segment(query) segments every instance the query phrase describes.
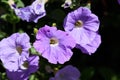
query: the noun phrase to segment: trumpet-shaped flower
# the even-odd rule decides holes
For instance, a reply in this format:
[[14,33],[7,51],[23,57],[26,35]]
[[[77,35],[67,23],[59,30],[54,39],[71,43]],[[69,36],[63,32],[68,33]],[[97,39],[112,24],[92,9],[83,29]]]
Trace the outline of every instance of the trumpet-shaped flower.
[[28,51],[31,46],[30,47],[29,37],[26,33],[18,34],[20,33],[15,33],[9,37],[4,39],[0,41],[0,58],[2,62],[4,67],[8,70],[10,71],[14,71],[18,70],[19,66],[22,64],[23,64],[24,61],[29,57],[29,53]]
[[37,32],[36,39],[37,39],[34,43],[33,45],[35,48],[40,54],[41,55],[49,61],[50,63],[57,64],[57,62],[61,64],[62,64],[70,59],[73,53],[72,53],[71,49],[75,47],[75,42],[73,38],[66,32],[59,30],[56,29],[56,27],[50,27],[46,25],[45,27],[39,29],[38,34]]
[[[45,6],[45,2],[46,4],[47,0],[35,0],[31,5],[23,8],[16,8],[15,4],[12,4],[13,2],[11,4],[12,10],[13,8],[17,16],[21,18],[22,20],[26,20],[27,22],[31,22],[32,21],[36,23],[39,21],[37,20],[45,16],[46,15]],[[11,1],[12,0],[10,0],[10,1]],[[10,5],[10,2],[9,3]]]
[[60,70],[54,75],[56,76],[49,79],[50,80],[79,80],[80,74],[79,70],[77,68],[70,65],[67,66]]
[[37,56],[31,55],[33,56],[31,56],[25,61],[23,61],[25,62],[21,65],[22,69],[18,69],[17,71],[12,71],[6,70],[7,76],[9,79],[10,80],[28,80],[29,77],[31,73],[33,73],[37,71],[39,67],[38,68],[39,64],[38,66],[39,61],[39,57]]
[[[82,7],[78,8],[78,9],[74,11],[69,13],[65,19],[64,22],[64,27],[65,31],[69,32],[69,34],[71,34],[76,41],[77,45],[78,46],[84,45],[84,46],[88,44],[91,44],[92,46],[91,42],[92,44],[93,40],[95,40],[97,32],[99,28],[99,20],[97,16],[95,14],[91,13],[91,12],[88,8],[84,7]],[[78,47],[77,48],[81,49],[82,48]],[[98,47],[97,45],[96,49]],[[84,48],[86,48],[85,46]]]

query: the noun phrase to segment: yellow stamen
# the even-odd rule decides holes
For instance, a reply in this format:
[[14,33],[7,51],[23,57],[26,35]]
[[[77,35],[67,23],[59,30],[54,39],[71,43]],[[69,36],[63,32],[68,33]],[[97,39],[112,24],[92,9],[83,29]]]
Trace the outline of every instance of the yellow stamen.
[[55,38],[51,38],[50,40],[50,44],[57,44],[58,42],[59,41]]

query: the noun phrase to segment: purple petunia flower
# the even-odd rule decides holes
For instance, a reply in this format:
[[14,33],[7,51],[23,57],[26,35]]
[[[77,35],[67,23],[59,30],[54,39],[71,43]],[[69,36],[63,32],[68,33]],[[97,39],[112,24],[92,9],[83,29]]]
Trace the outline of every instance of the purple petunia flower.
[[39,58],[38,56],[31,56],[27,59],[29,60],[24,61],[24,62],[21,67],[23,68],[21,69],[19,69],[16,71],[15,72],[13,71],[6,70],[7,76],[9,79],[10,80],[28,80],[29,77],[31,73],[33,73],[37,71],[39,67],[38,68]]
[[55,77],[50,78],[49,80],[79,80],[80,74],[79,70],[77,68],[70,65],[67,66],[60,70],[56,73]]
[[[78,47],[77,48],[81,49],[80,45],[81,46],[84,46],[84,48],[87,50],[89,50],[85,48],[89,48],[87,47],[85,47],[85,45],[91,44],[92,46],[92,41],[93,43],[95,39],[96,41],[95,37],[96,39],[97,32],[99,28],[99,23],[100,25],[98,17],[94,14],[92,13],[91,12],[88,8],[84,7],[81,7],[79,8],[78,9],[74,11],[69,13],[65,19],[64,22],[64,27],[65,31],[69,32],[74,38],[76,41]],[[90,52],[96,52],[94,51],[88,51],[86,52],[90,54],[92,53]],[[98,43],[100,44],[99,42],[101,42],[101,40],[99,38],[98,41],[99,39]],[[96,49],[98,47],[97,45]],[[96,50],[95,48],[94,50]]]
[[16,8],[15,4],[10,5],[13,7],[13,8],[17,16],[19,16],[22,20],[26,20],[27,22],[31,22],[32,21],[36,23],[37,23],[38,19],[39,19],[45,16],[46,14],[45,7],[44,6],[47,1],[48,0],[35,0],[31,5],[23,8]]
[[21,33],[15,33],[9,37],[4,39],[0,41],[0,58],[2,62],[4,67],[10,71],[14,71],[18,70],[19,67],[22,63],[23,65],[23,63],[29,56],[29,55],[28,51],[31,46],[29,40],[29,36],[25,33],[19,34]]
[[45,27],[39,29],[38,34],[37,32],[36,39],[37,39],[34,43],[33,45],[35,48],[40,54],[41,55],[49,61],[50,63],[57,64],[57,62],[61,64],[62,64],[70,59],[73,53],[72,53],[71,49],[75,47],[75,42],[73,38],[66,32],[59,30],[58,31],[56,27],[50,27],[46,25]]

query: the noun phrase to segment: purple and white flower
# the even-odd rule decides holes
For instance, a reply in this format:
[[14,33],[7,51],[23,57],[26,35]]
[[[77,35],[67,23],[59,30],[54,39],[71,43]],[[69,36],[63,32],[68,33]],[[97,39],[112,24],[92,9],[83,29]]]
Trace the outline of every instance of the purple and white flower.
[[[11,4],[12,9],[15,11],[16,15],[22,19],[22,20],[26,20],[27,22],[31,22],[32,21],[36,23],[38,22],[38,20],[46,15],[45,6],[45,2],[46,4],[47,0],[36,0],[29,6],[27,6],[22,8],[18,8],[14,5],[16,4]],[[12,0],[10,0],[10,1],[11,1]],[[13,3],[13,2],[12,1],[12,3]]]
[[25,33],[19,34],[21,33],[15,33],[13,34],[9,37],[8,38],[4,38],[4,39],[0,41],[0,58],[3,64],[3,65],[5,68],[6,69],[10,71],[16,71],[18,70],[20,65],[23,64],[24,61],[27,60],[28,56],[29,58],[29,53],[28,51],[31,46],[29,40],[30,42],[29,36]]
[[67,8],[69,8],[71,6],[72,2],[72,0],[65,0],[65,2],[62,6],[62,7]]
[[[81,7],[76,10],[72,12],[68,13],[68,14],[65,19],[64,22],[64,27],[65,31],[69,32],[69,34],[73,36],[73,37],[76,41],[78,47],[77,48],[81,49],[80,45],[81,46],[84,46],[85,49],[87,50],[86,48],[88,47],[85,47],[85,45],[90,44],[92,45],[93,40],[97,40],[95,39],[98,31],[100,22],[99,21],[98,17],[90,11],[91,10],[85,7]],[[88,51],[88,54],[91,54],[91,51],[90,52]],[[98,47],[97,45],[96,49]],[[94,51],[92,51],[92,52],[96,52]],[[97,41],[100,42],[102,41]],[[101,40],[100,38],[99,40]],[[100,46],[100,43],[99,44]]]
[[21,66],[22,68],[21,70],[20,68],[16,71],[12,71],[6,70],[7,76],[9,79],[10,80],[28,80],[29,77],[31,73],[35,73],[38,69],[39,67],[38,63],[39,65],[39,57],[37,56],[31,55],[33,56],[31,56],[25,61],[24,62]]
[[40,28],[36,36],[36,40],[33,45],[34,47],[40,54],[41,55],[49,61],[50,63],[57,64],[57,62],[61,64],[62,64],[67,61],[69,61],[73,53],[72,53],[71,49],[75,47],[75,42],[73,38],[66,32],[59,30],[58,31],[56,27],[50,27],[46,25],[47,26],[45,26],[42,28]]
[[77,68],[70,65],[67,66],[59,70],[55,75],[56,76],[49,79],[50,80],[79,80],[80,74],[79,70]]

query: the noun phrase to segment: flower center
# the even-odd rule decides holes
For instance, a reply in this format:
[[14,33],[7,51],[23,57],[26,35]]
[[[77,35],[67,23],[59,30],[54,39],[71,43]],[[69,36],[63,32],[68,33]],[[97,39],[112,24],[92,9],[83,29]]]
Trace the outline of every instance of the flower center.
[[58,42],[59,41],[55,38],[51,38],[50,40],[50,44],[57,44]]
[[22,52],[22,47],[21,46],[17,46],[16,49],[20,55]]
[[29,64],[26,60],[23,64],[23,67],[28,68],[29,66]]
[[28,69],[29,65],[29,62],[28,61],[24,61],[24,63],[19,67],[24,70]]
[[83,22],[80,20],[79,20],[75,23],[75,27],[82,27],[83,26]]

